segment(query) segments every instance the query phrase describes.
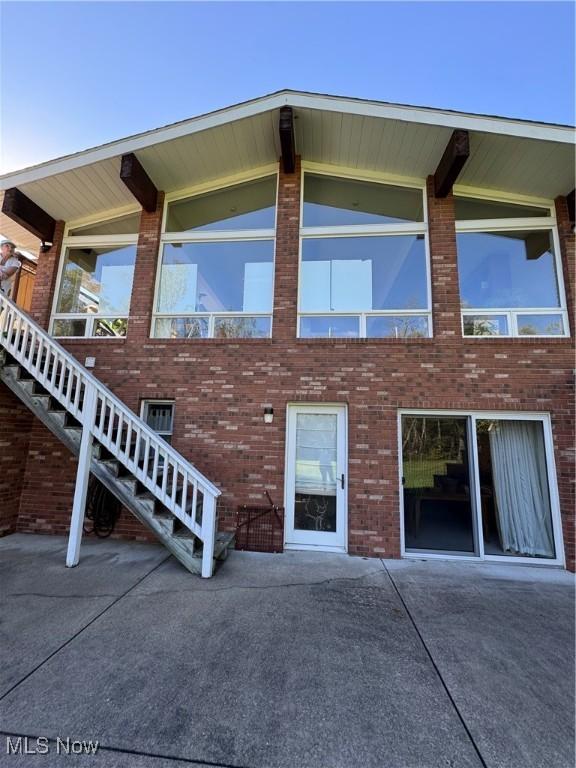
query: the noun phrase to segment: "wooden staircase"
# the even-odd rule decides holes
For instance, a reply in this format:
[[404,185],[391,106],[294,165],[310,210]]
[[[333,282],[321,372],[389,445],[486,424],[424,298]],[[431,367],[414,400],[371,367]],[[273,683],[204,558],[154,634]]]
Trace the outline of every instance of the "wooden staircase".
[[215,486],[152,430],[51,337],[0,293],[0,379],[80,461],[71,527],[71,535],[67,564],[76,565],[78,558],[88,473],[92,473],[191,572],[207,577],[213,574],[215,561],[225,559],[234,542],[234,533],[216,533],[216,500],[220,492]]

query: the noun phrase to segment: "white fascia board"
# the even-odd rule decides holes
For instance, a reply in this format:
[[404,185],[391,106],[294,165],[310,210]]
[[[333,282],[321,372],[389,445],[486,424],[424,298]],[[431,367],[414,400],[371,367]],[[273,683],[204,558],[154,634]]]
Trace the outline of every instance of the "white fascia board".
[[112,142],[19,171],[0,176],[0,190],[23,185],[131,152],[264,113],[287,105],[297,108],[333,112],[439,126],[450,128],[512,136],[575,145],[576,141],[576,129],[566,126],[556,126],[488,116],[473,116],[462,113],[346,98],[289,91],[282,91],[267,96],[123,139]]
[[319,96],[291,93],[287,101],[291,106],[319,110],[410,122],[478,132],[504,135],[570,144],[576,144],[576,129],[569,126],[560,126],[496,117],[476,115],[427,108],[406,106],[327,96]]
[[175,139],[274,110],[289,103],[288,99],[280,93],[263,99],[245,103],[238,106],[225,109],[169,126],[150,131],[67,156],[20,171],[0,176],[0,190],[14,187],[40,180],[69,171]]

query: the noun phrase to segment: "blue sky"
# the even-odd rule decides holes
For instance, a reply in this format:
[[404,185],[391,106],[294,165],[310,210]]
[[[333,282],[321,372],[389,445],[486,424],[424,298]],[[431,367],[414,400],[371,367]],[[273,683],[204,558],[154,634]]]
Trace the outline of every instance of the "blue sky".
[[1,134],[1,168],[5,172],[275,91],[289,88],[561,123],[575,123],[574,6],[571,2],[370,2],[261,2],[257,3],[143,2],[1,2]]

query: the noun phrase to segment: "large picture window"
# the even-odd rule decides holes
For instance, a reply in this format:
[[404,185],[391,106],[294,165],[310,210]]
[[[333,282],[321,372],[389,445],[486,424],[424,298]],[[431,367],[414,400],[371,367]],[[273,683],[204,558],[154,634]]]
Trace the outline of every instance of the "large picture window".
[[430,305],[426,232],[422,189],[395,186],[310,173],[305,173],[304,183],[299,294],[299,336],[310,338],[352,338],[361,337],[416,338],[430,336]]
[[126,335],[134,272],[139,215],[131,214],[102,222],[70,228],[65,239],[58,290],[52,322],[52,335],[69,337],[88,336],[118,338]]
[[204,194],[168,202],[162,239],[161,260],[155,303],[155,314],[152,335],[161,338],[265,338],[270,336],[273,295],[276,177],[269,176]]
[[[463,332],[465,336],[564,336],[568,334],[567,320],[555,234],[555,223],[550,209],[457,197],[455,199],[459,279],[462,310]],[[473,218],[488,215],[491,219]]]

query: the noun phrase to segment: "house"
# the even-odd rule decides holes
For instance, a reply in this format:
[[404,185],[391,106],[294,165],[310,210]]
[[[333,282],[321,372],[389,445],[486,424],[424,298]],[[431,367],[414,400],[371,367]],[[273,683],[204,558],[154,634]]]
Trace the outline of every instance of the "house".
[[175,552],[185,539],[204,542],[206,576],[217,529],[233,532],[238,505],[265,505],[265,490],[285,509],[284,546],[376,557],[423,557],[574,566],[574,127],[290,91],[284,91],[3,176],[3,214],[42,240],[30,313],[37,326],[4,302],[4,365],[0,377],[0,526],[2,532],[70,533],[69,565],[77,562],[87,475],[90,468],[137,515],[122,514],[115,535],[137,539],[158,535]]

